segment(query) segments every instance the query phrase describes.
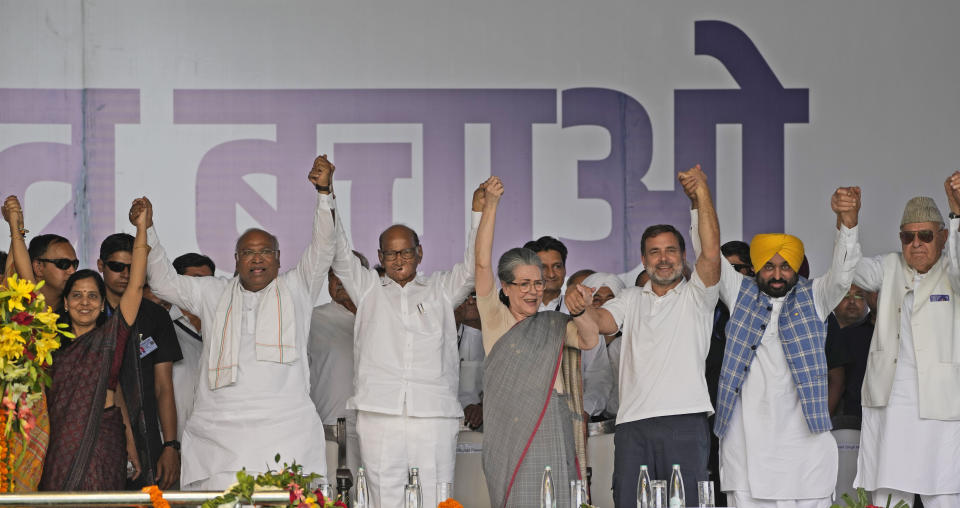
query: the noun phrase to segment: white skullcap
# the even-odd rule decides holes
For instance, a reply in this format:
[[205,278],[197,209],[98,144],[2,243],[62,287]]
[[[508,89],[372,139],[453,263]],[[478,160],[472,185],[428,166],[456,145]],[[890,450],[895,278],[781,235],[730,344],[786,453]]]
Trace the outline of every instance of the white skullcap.
[[597,272],[587,277],[581,284],[585,286],[597,289],[604,286],[609,288],[615,296],[618,296],[621,291],[626,287],[624,283],[617,275],[609,273]]

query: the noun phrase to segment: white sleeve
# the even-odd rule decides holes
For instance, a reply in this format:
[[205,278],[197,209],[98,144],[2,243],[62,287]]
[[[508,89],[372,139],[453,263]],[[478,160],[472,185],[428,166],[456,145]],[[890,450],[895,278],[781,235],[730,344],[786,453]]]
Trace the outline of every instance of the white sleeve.
[[879,291],[882,285],[883,277],[883,271],[882,264],[883,256],[861,257],[856,267],[854,276],[853,283],[862,288],[868,291],[874,292]]
[[841,225],[835,236],[835,243],[831,266],[827,273],[813,281],[814,302],[820,319],[825,321],[830,313],[842,300],[848,291],[853,280],[857,265],[862,256],[858,239],[858,226],[851,228]]
[[159,241],[158,234],[152,225],[147,231],[148,244],[151,248],[147,259],[147,278],[151,289],[159,298],[199,316],[203,314],[204,291],[207,287],[215,291],[224,285],[224,280],[213,277],[191,277],[177,274]]
[[463,261],[455,265],[451,271],[437,273],[437,281],[438,285],[454,305],[458,305],[473,291],[475,271],[475,244],[477,232],[482,212],[472,212],[471,228],[468,234],[468,238]]
[[334,256],[335,246],[335,229],[331,212],[331,195],[318,194],[313,223],[311,242],[301,257],[296,266],[297,273],[306,285],[310,293],[311,301],[316,301],[324,287],[328,272]]
[[[744,276],[739,272],[727,261],[726,257],[721,255],[721,272],[719,284],[719,299],[725,303],[728,307],[732,307],[735,303]],[[699,237],[698,218],[697,210],[691,209],[691,224],[690,231],[691,243],[694,250],[695,259],[699,257],[701,249]]]
[[948,236],[947,254],[948,258],[948,276],[955,294],[960,293],[960,241],[957,237],[958,233],[958,227],[960,227],[960,219],[956,218],[951,218],[948,225],[949,229]]
[[[339,215],[334,212],[335,220],[335,250],[331,267],[344,286],[354,305],[359,306],[362,299],[372,287],[380,283],[380,278],[375,270],[364,268],[359,259],[352,253],[352,246],[345,232]],[[331,200],[330,205],[331,210],[335,210],[336,206],[335,200]]]

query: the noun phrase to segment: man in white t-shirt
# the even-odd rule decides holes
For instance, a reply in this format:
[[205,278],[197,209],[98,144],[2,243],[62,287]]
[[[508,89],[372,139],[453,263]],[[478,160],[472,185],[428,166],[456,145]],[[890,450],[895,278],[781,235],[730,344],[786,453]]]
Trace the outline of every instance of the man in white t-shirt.
[[684,243],[682,235],[671,225],[658,225],[647,228],[641,239],[642,259],[652,280],[644,288],[630,287],[599,309],[594,309],[574,290],[567,290],[567,306],[574,317],[585,311],[598,325],[600,333],[610,334],[622,329],[622,367],[619,373],[620,404],[615,427],[614,498],[617,507],[635,506],[640,465],[647,465],[652,478],[669,479],[672,464],[679,464],[684,477],[685,491],[694,495],[697,481],[706,480],[710,439],[707,417],[712,411],[704,375],[704,364],[709,345],[713,313],[718,297],[720,258],[719,227],[705,175],[699,166],[679,174],[679,179],[697,208],[700,222],[700,242],[704,247],[689,282],[683,278]]

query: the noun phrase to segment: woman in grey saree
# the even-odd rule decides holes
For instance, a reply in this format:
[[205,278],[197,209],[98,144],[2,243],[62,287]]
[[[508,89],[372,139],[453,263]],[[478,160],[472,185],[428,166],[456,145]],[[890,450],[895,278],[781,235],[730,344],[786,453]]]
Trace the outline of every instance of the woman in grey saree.
[[492,505],[503,507],[526,507],[538,505],[542,475],[546,466],[552,466],[555,494],[560,507],[569,504],[569,480],[585,479],[585,455],[586,427],[582,417],[582,386],[579,350],[594,347],[598,339],[596,325],[588,319],[550,311],[538,312],[543,291],[542,265],[538,256],[528,249],[511,249],[500,258],[497,271],[503,288],[500,299],[495,291],[492,252],[496,209],[504,188],[499,178],[491,177],[485,184],[483,212],[476,239],[476,291],[486,357],[485,361],[483,466]]

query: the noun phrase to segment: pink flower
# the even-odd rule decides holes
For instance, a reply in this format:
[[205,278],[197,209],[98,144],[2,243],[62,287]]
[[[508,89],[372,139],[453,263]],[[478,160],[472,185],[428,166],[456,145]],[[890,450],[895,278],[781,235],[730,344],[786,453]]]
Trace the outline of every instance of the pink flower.
[[15,405],[13,401],[8,397],[3,397],[2,401],[2,405],[8,409],[9,410],[14,410],[16,406]]
[[303,489],[299,485],[294,482],[291,482],[287,485],[290,491],[290,502],[292,503],[295,501],[302,500],[304,496],[303,495]]

